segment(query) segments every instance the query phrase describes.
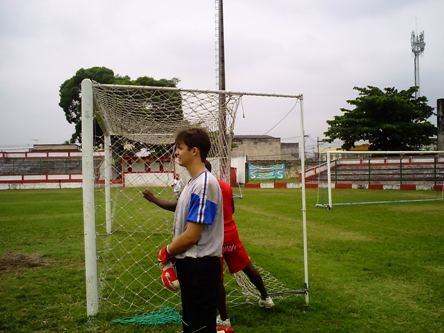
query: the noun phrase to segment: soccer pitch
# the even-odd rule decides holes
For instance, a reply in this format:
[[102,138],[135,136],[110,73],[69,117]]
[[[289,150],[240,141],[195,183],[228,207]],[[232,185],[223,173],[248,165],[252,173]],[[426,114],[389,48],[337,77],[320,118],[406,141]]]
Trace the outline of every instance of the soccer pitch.
[[[317,190],[307,190],[308,256],[310,291],[310,305],[306,307],[303,297],[297,296],[276,300],[276,306],[270,312],[249,303],[228,309],[236,332],[436,332],[444,330],[444,304],[444,201],[339,207],[330,210],[315,208]],[[152,327],[138,327],[110,324],[117,314],[109,310],[100,312],[95,319],[86,319],[82,206],[82,190],[46,190],[0,191],[0,332],[40,332],[178,332],[180,326]],[[235,199],[236,209],[235,217],[241,237],[253,261],[290,287],[299,287],[303,280],[303,265],[300,190],[244,189],[242,199]],[[337,190],[346,195],[376,195],[370,190]]]

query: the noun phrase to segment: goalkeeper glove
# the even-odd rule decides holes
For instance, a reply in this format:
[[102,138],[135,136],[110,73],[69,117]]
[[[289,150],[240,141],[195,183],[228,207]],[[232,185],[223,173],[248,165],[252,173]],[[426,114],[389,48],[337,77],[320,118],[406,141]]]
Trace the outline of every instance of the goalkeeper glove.
[[160,264],[165,265],[169,262],[172,261],[172,256],[169,252],[168,249],[168,245],[163,247],[159,250],[158,256],[158,260]]
[[172,291],[176,291],[179,289],[180,285],[179,283],[174,265],[170,263],[167,264],[167,265],[163,267],[161,275],[161,279],[163,283],[166,288]]
[[216,329],[217,331],[217,333],[235,333],[234,328],[227,326],[221,325],[217,325]]

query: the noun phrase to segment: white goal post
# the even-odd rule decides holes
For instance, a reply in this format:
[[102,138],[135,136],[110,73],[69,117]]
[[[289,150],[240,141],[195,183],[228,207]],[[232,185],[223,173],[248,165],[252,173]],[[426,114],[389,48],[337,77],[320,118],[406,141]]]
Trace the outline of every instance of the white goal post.
[[[175,199],[171,185],[173,178],[178,174],[183,182],[189,179],[187,172],[176,163],[174,156],[174,139],[177,128],[201,126],[209,133],[212,144],[208,157],[213,166],[213,174],[229,182],[232,140],[237,109],[243,98],[274,98],[291,101],[300,105],[300,138],[301,173],[305,168],[303,101],[302,95],[286,95],[141,86],[111,85],[99,84],[85,78],[82,82],[82,164],[86,291],[87,316],[95,316],[105,301],[118,312],[146,311],[157,307],[176,306],[180,303],[179,295],[163,289],[159,277],[160,272],[156,260],[156,252],[166,241],[171,240],[172,214],[155,207],[143,200],[142,191],[148,188],[166,200]],[[261,270],[269,291],[276,296],[302,294],[309,301],[305,179],[301,176],[301,208],[304,284],[302,289],[297,290],[286,287],[271,275]],[[237,282],[242,289],[241,295],[227,293],[227,299],[259,297],[237,278]]]
[[[375,204],[395,202],[416,202],[436,200],[443,200],[444,172],[444,151],[328,151],[319,155],[319,164],[314,168],[307,170],[306,177],[308,182],[316,182],[318,186],[317,206],[331,209],[335,206],[344,205],[352,205]],[[351,197],[343,200],[334,197],[333,192],[336,188],[336,197],[340,196],[341,189],[392,190],[399,194],[386,199],[381,195],[371,200],[361,201],[357,193]],[[321,196],[320,192],[326,190],[327,195]]]

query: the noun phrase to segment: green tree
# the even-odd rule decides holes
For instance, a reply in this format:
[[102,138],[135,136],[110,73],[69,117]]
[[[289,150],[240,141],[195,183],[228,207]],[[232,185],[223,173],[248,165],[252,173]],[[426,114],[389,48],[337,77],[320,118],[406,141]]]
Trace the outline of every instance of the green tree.
[[[130,76],[125,76],[115,75],[113,71],[105,67],[93,67],[85,69],[79,69],[73,77],[64,81],[60,87],[59,94],[60,98],[59,105],[65,113],[65,117],[70,124],[74,124],[75,130],[70,140],[70,143],[81,142],[81,83],[83,79],[88,78],[99,83],[107,84],[135,85],[169,87],[176,87],[179,80],[175,78],[169,80],[163,79],[157,80],[147,76],[140,77],[135,80],[131,80]],[[181,104],[180,95],[176,92],[166,92],[160,100],[150,101],[154,104],[159,104],[166,98],[173,96],[177,96],[177,108],[173,111],[178,114],[177,118],[181,117]],[[103,132],[97,122],[94,122],[94,129],[96,136],[102,136]]]
[[433,108],[427,105],[427,98],[423,96],[418,98],[413,97],[418,87],[411,87],[406,90],[399,91],[394,88],[384,88],[384,90],[371,86],[363,88],[353,87],[359,92],[359,96],[353,100],[348,100],[347,103],[355,107],[351,109],[341,108],[343,115],[335,116],[333,120],[326,121],[330,128],[324,133],[328,142],[338,139],[343,141],[342,148],[347,150],[355,146],[356,141],[368,141],[370,150],[419,150],[424,146],[432,143],[433,136],[437,134],[437,128],[427,120],[433,115]]

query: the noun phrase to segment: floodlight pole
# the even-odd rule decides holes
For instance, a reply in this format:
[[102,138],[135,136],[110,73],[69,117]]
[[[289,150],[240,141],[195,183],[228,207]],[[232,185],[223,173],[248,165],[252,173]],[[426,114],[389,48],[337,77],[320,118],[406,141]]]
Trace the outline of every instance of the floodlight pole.
[[[225,79],[224,34],[223,7],[223,0],[215,0],[216,12],[216,23],[217,45],[217,58],[218,90],[221,91],[226,91]],[[226,110],[225,103],[226,97],[224,93],[220,93],[218,102],[219,112],[219,134],[222,138],[222,142],[227,142],[226,137],[232,133],[226,133]],[[231,147],[224,146],[223,151],[223,155],[221,160],[220,173],[221,171],[220,177],[226,180],[230,183],[230,171],[229,150]]]
[[216,0],[218,9],[218,15],[217,19],[218,23],[217,25],[218,43],[218,56],[217,54],[218,60],[218,90],[226,90],[225,73],[225,63],[224,40],[224,30],[223,7],[223,0]]

